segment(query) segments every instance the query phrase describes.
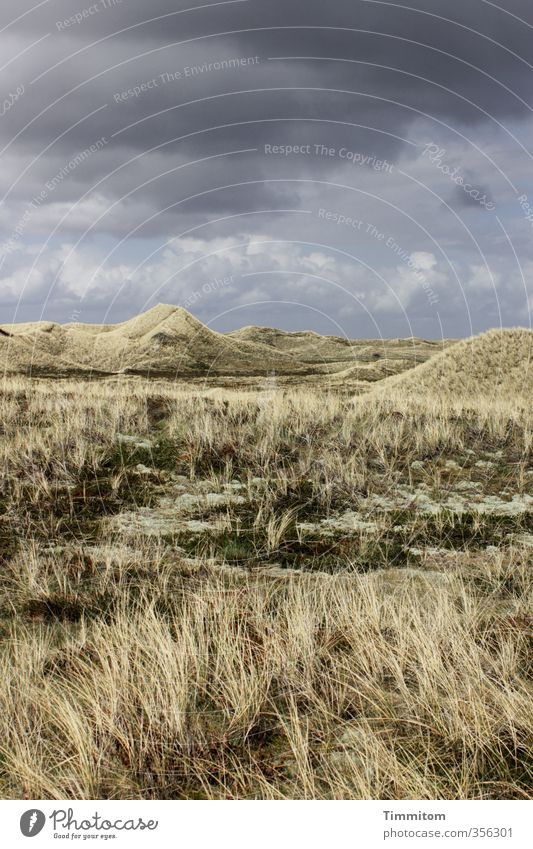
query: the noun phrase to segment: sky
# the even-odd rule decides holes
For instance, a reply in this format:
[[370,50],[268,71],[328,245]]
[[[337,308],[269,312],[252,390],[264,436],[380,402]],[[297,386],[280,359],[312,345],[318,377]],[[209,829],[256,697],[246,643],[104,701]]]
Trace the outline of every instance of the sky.
[[466,337],[493,327],[530,326],[533,297],[533,7],[530,0],[327,0],[150,0],[40,0],[3,0],[0,12],[0,321],[118,322],[160,303],[181,305],[214,329],[224,332],[252,324],[362,338],[422,336],[431,339]]

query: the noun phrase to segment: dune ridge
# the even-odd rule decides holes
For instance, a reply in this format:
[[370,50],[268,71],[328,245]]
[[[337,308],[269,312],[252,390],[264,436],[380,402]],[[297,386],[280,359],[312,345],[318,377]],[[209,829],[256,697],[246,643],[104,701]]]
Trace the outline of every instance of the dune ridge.
[[362,391],[371,387],[380,392],[406,392],[413,395],[437,394],[449,398],[483,394],[491,397],[529,394],[533,389],[533,332],[527,329],[493,330],[460,342],[452,340],[432,341],[412,337],[404,339],[367,339],[355,340],[307,331],[290,332],[267,327],[250,326],[225,334],[214,331],[184,309],[170,304],[159,304],[145,312],[117,324],[58,323],[47,321],[0,325],[0,367],[4,373],[55,376],[104,376],[125,374],[174,378],[231,378],[276,376],[305,381],[326,381],[333,386]]
[[494,329],[461,341],[417,366],[409,372],[388,378],[373,390],[380,393],[400,392],[415,396],[435,395],[448,400],[482,397],[489,398],[505,398],[530,395],[533,391],[533,331],[524,328]]

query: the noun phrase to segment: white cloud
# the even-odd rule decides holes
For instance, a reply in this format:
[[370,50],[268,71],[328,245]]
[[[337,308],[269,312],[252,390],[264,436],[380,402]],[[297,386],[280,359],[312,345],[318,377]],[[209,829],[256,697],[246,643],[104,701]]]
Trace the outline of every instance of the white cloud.
[[[82,301],[85,313],[91,308],[104,314],[112,303],[124,318],[160,300],[184,305],[204,320],[215,314],[258,302],[271,301],[275,303],[291,301],[305,305],[339,322],[361,312],[361,302],[369,314],[381,322],[386,315],[402,316],[431,315],[459,302],[463,294],[447,265],[430,251],[416,250],[402,257],[386,252],[390,264],[378,266],[379,275],[360,263],[339,252],[312,249],[303,244],[273,239],[267,234],[242,233],[233,237],[201,238],[176,238],[144,262],[137,264],[112,256],[108,261],[101,245],[85,243],[76,248],[69,242],[46,250],[37,258],[34,245],[9,255],[0,271],[0,287],[5,303],[15,303],[20,295],[33,304],[43,302],[49,297],[74,308]],[[482,293],[490,296],[492,281],[483,264],[470,264],[460,269],[459,276],[464,292],[472,296]],[[493,273],[497,284],[502,283],[502,274]]]

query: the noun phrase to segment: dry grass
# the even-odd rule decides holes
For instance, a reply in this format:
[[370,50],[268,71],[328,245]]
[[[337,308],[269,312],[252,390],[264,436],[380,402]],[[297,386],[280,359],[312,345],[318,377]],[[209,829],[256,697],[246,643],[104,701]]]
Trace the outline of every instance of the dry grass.
[[[467,480],[488,495],[528,495],[533,467],[531,406],[523,399],[489,404],[370,396],[350,400],[328,392],[199,392],[162,382],[48,382],[6,379],[0,399],[2,486],[0,494],[0,665],[0,796],[16,798],[531,798],[533,751],[531,736],[533,586],[531,549],[513,540],[533,529],[530,511],[508,516],[425,513],[417,508],[375,510],[376,533],[344,533],[324,539],[305,533],[302,527],[349,510],[362,511],[370,498],[391,499],[400,487],[424,486],[436,501]],[[156,509],[160,499],[220,491],[237,483],[243,499],[215,508],[198,503],[196,520],[217,519],[226,530],[197,535],[124,533],[112,524],[118,516]],[[416,543],[423,556],[409,554]]]
[[470,398],[505,399],[510,403],[518,397],[529,398],[533,390],[533,332],[524,328],[490,330],[472,338],[463,340],[433,357],[411,372],[394,377],[382,383],[378,391],[388,393],[392,390],[407,392],[411,396],[425,396],[429,393],[437,393],[448,401],[458,398],[466,399]]

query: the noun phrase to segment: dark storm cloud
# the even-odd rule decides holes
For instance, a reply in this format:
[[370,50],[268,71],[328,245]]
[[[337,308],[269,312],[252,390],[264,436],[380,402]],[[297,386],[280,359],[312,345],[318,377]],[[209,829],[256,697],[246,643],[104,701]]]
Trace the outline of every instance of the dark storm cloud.
[[[507,0],[502,7],[480,0],[413,0],[408,4],[354,0],[272,0],[232,3],[51,0],[35,8],[27,1],[2,3],[0,41],[5,58],[4,93],[24,90],[0,118],[0,146],[4,148],[0,192],[6,195],[1,222],[4,242],[23,227],[14,251],[6,258],[6,291],[15,292],[28,264],[22,249],[44,239],[81,241],[75,253],[96,237],[163,239],[210,220],[261,212],[235,224],[219,223],[208,228],[209,239],[235,232],[279,232],[290,238],[351,249],[390,280],[420,320],[435,320],[435,312],[418,280],[412,280],[403,254],[424,253],[434,287],[456,287],[440,300],[439,311],[458,332],[468,332],[461,286],[468,292],[473,313],[489,313],[497,302],[490,281],[520,279],[513,251],[484,209],[423,155],[424,144],[440,145],[483,194],[507,204],[503,218],[529,250],[522,233],[523,217],[513,195],[527,190],[528,157],[513,136],[527,137],[532,108],[533,17],[527,0]],[[384,233],[381,242],[371,230],[337,227],[317,215],[327,193],[330,211],[345,210]],[[55,255],[38,278],[39,293],[59,285],[61,262]],[[523,287],[505,302],[522,323],[526,315]],[[491,275],[480,270],[497,237],[503,240]],[[395,311],[394,303],[368,286],[376,309]],[[265,215],[263,210],[300,209],[303,216]],[[267,154],[264,147],[298,148],[298,152]],[[27,205],[45,192],[26,220]],[[100,138],[105,142],[95,154],[86,152]],[[395,172],[370,164],[389,161]],[[327,261],[315,256],[312,273]],[[401,247],[395,252],[386,246],[389,239]],[[105,284],[99,284],[99,298],[105,297]],[[348,281],[348,271],[336,269]]]
[[[200,64],[229,56],[261,56],[261,65],[239,73],[211,74],[181,81],[181,86],[163,86],[100,115],[101,131],[108,131],[194,97],[240,88],[304,87],[360,91],[360,95],[275,93],[257,94],[255,110],[270,118],[274,111],[298,108],[305,115],[313,105],[325,116],[367,117],[399,133],[421,112],[463,123],[485,120],[483,109],[496,117],[527,115],[531,99],[528,62],[533,62],[531,30],[509,15],[479,0],[424,3],[420,12],[395,7],[394,3],[307,0],[303,2],[248,2],[210,6],[180,13],[171,2],[143,3],[126,0],[108,10],[83,0],[77,4],[51,1],[6,31],[9,35],[31,27],[31,36],[52,34],[9,70],[14,82],[22,64],[32,79],[42,74],[12,117],[20,122],[73,88],[77,89],[25,132],[25,140],[47,138],[62,124],[134,85],[193,63]],[[251,110],[245,95],[242,104],[229,98],[202,106],[213,124]],[[158,124],[157,131],[186,126],[195,120],[194,109],[186,109]],[[57,31],[58,22],[93,7],[100,10],[67,30]],[[144,145],[151,137],[150,121],[128,135],[128,144]],[[507,4],[506,11],[528,16],[528,3]],[[309,56],[315,59],[266,63],[279,56]],[[20,14],[19,4],[3,4],[3,19],[10,19],[9,8]],[[457,21],[459,26],[445,21],[437,15]],[[181,5],[190,10],[191,2]]]

